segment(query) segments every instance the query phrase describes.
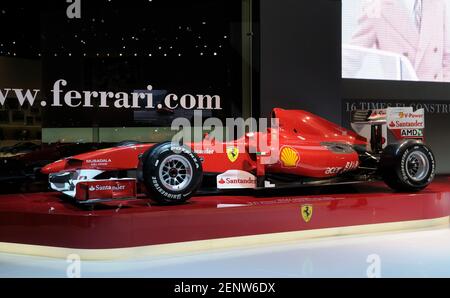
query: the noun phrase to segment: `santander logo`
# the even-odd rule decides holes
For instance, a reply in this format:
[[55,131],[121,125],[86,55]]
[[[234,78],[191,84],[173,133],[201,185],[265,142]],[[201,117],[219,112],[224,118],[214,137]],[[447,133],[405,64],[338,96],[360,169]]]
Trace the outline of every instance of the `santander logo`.
[[256,179],[250,178],[250,177],[246,179],[232,178],[221,179],[221,181],[219,181],[219,183],[224,184],[252,184],[256,183]]
[[388,111],[388,116],[386,120],[388,124],[388,128],[392,130],[393,129],[423,129],[425,126],[425,114],[423,109],[418,110],[414,112],[412,108],[393,108]]
[[98,191],[122,191],[126,189],[126,185],[122,185],[119,184],[115,185],[93,185],[89,187],[89,191],[91,192]]
[[217,176],[217,189],[231,189],[256,188],[257,180],[255,176],[251,173],[239,170],[230,170]]

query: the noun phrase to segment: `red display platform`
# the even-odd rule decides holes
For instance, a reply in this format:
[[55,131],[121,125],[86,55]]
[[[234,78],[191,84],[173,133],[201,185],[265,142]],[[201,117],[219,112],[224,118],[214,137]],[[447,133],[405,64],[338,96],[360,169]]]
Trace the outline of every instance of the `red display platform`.
[[[63,201],[57,193],[24,194],[0,196],[0,242],[80,249],[100,249],[125,248],[223,238],[310,230],[431,219],[446,217],[450,215],[450,177],[440,177],[425,191],[413,194],[393,193],[381,183],[359,185],[345,188],[344,193],[331,194],[343,188],[334,187],[316,194],[304,189],[293,190],[280,196],[265,197],[245,196],[211,196],[194,198],[187,204],[179,206],[157,206],[144,199],[101,206],[93,211],[81,210],[69,202]],[[306,205],[311,205],[313,213],[309,223],[303,218],[301,208]]]

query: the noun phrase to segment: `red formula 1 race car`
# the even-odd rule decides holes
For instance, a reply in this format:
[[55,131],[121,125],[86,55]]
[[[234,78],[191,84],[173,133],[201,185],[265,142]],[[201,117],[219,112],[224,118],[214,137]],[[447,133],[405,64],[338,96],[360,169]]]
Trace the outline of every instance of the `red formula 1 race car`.
[[[44,167],[42,171],[48,175],[51,188],[75,199],[77,203],[91,204],[110,200],[135,198],[141,193],[146,193],[148,198],[160,203],[169,204],[185,202],[201,188],[212,188],[217,192],[233,189],[250,189],[295,187],[317,185],[344,184],[377,180],[384,180],[388,186],[399,191],[420,191],[430,184],[435,174],[435,159],[430,149],[423,144],[424,134],[424,111],[410,108],[389,108],[384,110],[356,111],[352,113],[352,131],[343,128],[309,112],[298,110],[273,109],[273,118],[278,120],[277,134],[273,134],[273,127],[264,132],[250,133],[232,142],[218,142],[206,137],[200,142],[181,145],[169,142],[157,144],[130,143],[123,146],[95,151],[63,159]],[[261,147],[256,138],[265,140],[269,146]]]

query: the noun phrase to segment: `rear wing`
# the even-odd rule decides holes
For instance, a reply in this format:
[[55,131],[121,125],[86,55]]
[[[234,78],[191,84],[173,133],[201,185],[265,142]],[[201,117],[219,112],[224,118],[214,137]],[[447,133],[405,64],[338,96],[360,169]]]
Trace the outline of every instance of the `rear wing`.
[[361,136],[366,138],[370,144],[372,151],[380,151],[389,144],[404,139],[414,139],[424,141],[425,117],[424,109],[419,109],[415,111],[412,107],[397,107],[393,108],[368,110],[357,110],[352,112],[351,124],[354,131]]

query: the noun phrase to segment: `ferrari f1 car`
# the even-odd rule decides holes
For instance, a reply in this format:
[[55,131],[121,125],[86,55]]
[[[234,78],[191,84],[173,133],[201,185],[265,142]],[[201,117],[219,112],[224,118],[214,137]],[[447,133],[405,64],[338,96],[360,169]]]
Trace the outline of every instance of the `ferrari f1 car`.
[[[276,142],[271,128],[266,132],[248,133],[234,141],[215,143],[206,136],[200,143],[178,144],[169,142],[157,144],[129,143],[122,146],[95,151],[63,159],[44,167],[42,171],[49,176],[50,188],[75,199],[78,203],[90,204],[117,199],[126,200],[144,196],[160,203],[171,204],[185,202],[199,190],[212,187],[216,192],[233,189],[253,189],[293,187],[317,185],[343,184],[381,180],[395,190],[413,192],[426,188],[434,179],[436,166],[434,154],[424,143],[424,111],[410,108],[390,108],[382,110],[356,111],[352,114],[352,132],[307,111],[274,109],[272,118],[278,119]],[[260,149],[254,138],[265,138],[268,146]]]

